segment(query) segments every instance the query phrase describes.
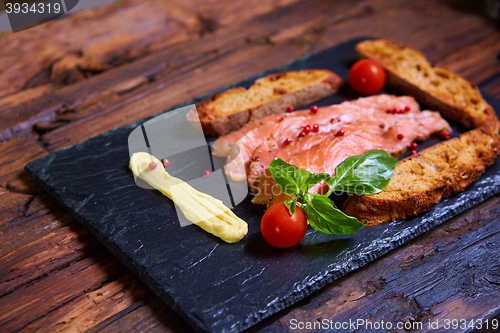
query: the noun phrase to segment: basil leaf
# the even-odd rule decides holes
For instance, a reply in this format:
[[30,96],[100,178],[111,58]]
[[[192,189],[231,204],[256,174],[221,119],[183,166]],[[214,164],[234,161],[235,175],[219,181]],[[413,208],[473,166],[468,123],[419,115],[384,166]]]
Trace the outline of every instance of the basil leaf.
[[372,194],[380,192],[388,185],[398,161],[382,150],[370,150],[364,154],[348,158],[336,167],[336,175],[327,182],[330,187],[329,192],[325,195],[307,193],[310,188],[323,180],[327,180],[330,176],[325,173],[314,174],[287,163],[277,157],[270,163],[269,168],[274,180],[282,189],[284,193],[295,198],[284,202],[292,216],[294,213],[297,202],[300,202],[307,216],[308,222],[311,227],[321,232],[329,234],[351,234],[357,232],[366,225],[368,221],[360,222],[354,217],[349,216],[340,211],[328,197],[334,191],[339,191],[357,194]]
[[327,180],[330,176],[325,173],[321,173],[313,174],[306,170],[285,162],[281,158],[276,158],[269,164],[269,169],[275,181],[281,188],[284,193],[290,196],[297,195],[305,195],[311,187],[323,180]]
[[308,171],[304,169],[302,169],[292,165],[292,166],[296,168],[296,174],[295,172],[298,188],[299,186],[299,192],[303,195],[308,192],[309,188],[310,188],[309,183],[308,181],[312,174]]
[[329,178],[330,178],[330,175],[326,173],[314,173],[316,174],[311,174],[308,179],[308,190],[312,187],[320,182]]
[[309,225],[313,228],[321,232],[328,234],[341,234],[345,235],[354,233],[363,228],[367,224],[358,221],[357,218],[348,216],[335,207],[334,203],[324,195],[313,195],[311,200],[308,200],[306,204],[302,207],[306,213]]
[[282,159],[277,158],[272,161],[268,167],[274,180],[276,183],[286,195],[291,196],[297,195],[299,192],[299,187],[297,183],[295,175],[299,169],[298,167],[294,166],[283,161]]
[[327,183],[330,187],[328,195],[335,191],[351,193],[361,195],[369,195],[377,193],[381,191],[388,185],[398,161],[383,150],[377,149],[370,150],[361,155],[353,156],[348,158],[337,166],[335,170],[335,176]]
[[297,203],[297,198],[293,198],[295,199],[286,200],[284,203],[285,205],[288,209],[290,213],[290,215],[292,215],[294,214]]

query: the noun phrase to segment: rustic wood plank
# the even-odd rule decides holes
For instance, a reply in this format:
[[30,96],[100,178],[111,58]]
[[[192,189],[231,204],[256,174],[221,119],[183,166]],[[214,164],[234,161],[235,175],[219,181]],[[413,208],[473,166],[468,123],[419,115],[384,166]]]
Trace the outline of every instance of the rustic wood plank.
[[495,77],[481,83],[480,88],[484,90],[485,92],[494,96],[498,99],[500,99],[500,75],[495,76]]
[[22,287],[3,297],[0,303],[0,327],[7,331],[17,331],[25,328],[31,323],[66,305],[69,302],[83,295],[100,288],[108,282],[115,280],[126,272],[126,269],[100,245],[96,245],[98,248],[95,255],[76,262],[65,269],[57,272],[33,284]]
[[151,296],[121,312],[111,317],[90,329],[87,333],[101,332],[120,333],[125,331],[136,332],[149,332],[153,333],[160,332],[195,332],[182,321],[180,317],[164,304],[162,300],[152,294]]
[[[69,83],[81,80],[88,76],[113,68],[171,43],[198,36],[199,22],[195,15],[167,0],[150,0],[146,2],[123,0],[104,6],[85,10],[58,20],[51,21],[41,26],[16,33],[6,32],[0,35],[4,51],[0,57],[0,69],[3,79],[0,83],[0,98],[15,93],[27,88],[31,88],[48,83]],[[88,24],[89,20],[100,22],[97,24]],[[38,56],[19,57],[19,54]]]
[[[212,32],[219,27],[242,22],[254,17],[259,16],[299,0],[263,0],[256,2],[241,2],[235,1],[228,3],[217,1],[180,1],[150,0],[146,2],[121,1],[95,8],[88,9],[68,16],[60,20],[50,22],[33,30],[25,31],[15,34],[8,32],[1,34],[0,38],[8,51],[0,58],[0,69],[9,80],[4,81],[0,97],[10,95],[28,87],[35,87],[44,82],[68,84],[120,65],[176,42],[186,39],[196,39],[201,35]],[[13,56],[13,52],[19,52],[19,47],[27,54],[43,51],[41,57],[31,58],[26,63]],[[89,17],[97,24],[88,25]],[[73,35],[79,35],[77,39],[69,37]],[[44,47],[50,43],[50,48]]]
[[[494,31],[483,39],[467,47],[463,47],[458,49],[453,53],[437,61],[435,65],[447,68],[462,75],[468,80],[476,82],[478,85],[489,84],[500,76],[500,41],[500,31]],[[498,98],[500,97],[493,92],[490,92]]]
[[213,32],[213,30],[222,27],[235,25],[249,20],[255,17],[260,17],[271,12],[275,12],[281,8],[292,4],[300,0],[269,0],[247,1],[226,1],[210,0],[206,1],[194,0],[174,0],[179,5],[200,16],[207,32]]
[[5,216],[6,222],[0,225],[0,257],[3,257],[16,250],[40,238],[50,234],[72,223],[76,222],[66,213],[46,194],[38,195],[34,198],[30,196],[22,194],[10,193],[9,195],[17,197],[15,202],[9,204],[8,200],[0,202],[6,202],[8,209],[13,209],[17,206],[15,213],[11,212],[5,212],[0,216]]
[[[23,218],[19,219],[19,228],[2,225],[2,240],[14,234],[26,244],[2,244],[0,255],[5,254],[0,260],[0,308],[10,296],[17,300],[17,296],[34,293],[57,295],[61,287],[60,283],[69,283],[67,292],[71,293],[71,282],[60,275],[63,271],[70,275],[77,274],[83,269],[92,272],[83,276],[82,288],[91,285],[102,285],[102,287],[80,295],[77,288],[75,295],[69,295],[70,301],[64,301],[65,305],[53,311],[46,308],[33,316],[37,316],[38,328],[43,327],[46,332],[62,332],[75,325],[83,328],[92,326],[136,303],[143,293],[151,296],[152,292],[118,262],[116,258],[99,244],[82,226],[66,216],[71,225],[65,226],[61,223],[66,215],[54,211],[58,208],[52,200],[41,195],[23,208]],[[24,315],[23,300],[12,302],[10,306],[12,311],[8,320],[19,320],[18,324],[22,326],[29,321]],[[101,282],[111,273],[99,263],[106,259],[115,270],[123,271],[119,279],[108,282]],[[40,229],[48,229],[52,228],[50,221],[55,215],[60,217],[52,223],[57,225],[44,237]],[[23,235],[26,231],[31,237],[38,236],[35,241],[29,243]],[[79,268],[75,265],[84,260],[89,261],[87,266]],[[11,327],[9,323],[3,322],[0,318],[0,327]],[[30,230],[30,224],[35,224],[35,230]],[[21,329],[14,323],[13,330]],[[13,193],[14,196],[30,196]],[[75,272],[70,272],[76,266]],[[27,327],[22,329],[32,330]]]
[[124,271],[116,280],[106,283],[101,287],[83,294],[61,307],[49,313],[26,327],[28,331],[41,329],[45,332],[67,332],[72,331],[75,327],[80,333],[93,327],[108,318],[132,306],[152,293],[149,289],[144,286],[130,271]]
[[[58,307],[53,311],[46,307],[26,318],[23,305],[24,299],[10,304],[12,309],[8,320],[14,320],[14,324],[0,320],[0,326],[5,325],[14,329],[33,330],[42,328],[47,332],[66,332],[72,327],[79,327],[80,331],[92,327],[119,312],[137,304],[140,300],[156,298],[152,292],[132,273],[124,268],[113,255],[102,246],[80,224],[73,224],[59,229],[0,258],[0,307],[11,294],[22,295],[34,293],[57,295],[60,288],[60,283],[68,284],[66,292],[71,294],[73,280],[67,281],[60,275],[63,271],[70,275],[77,274],[83,269],[93,272],[83,275],[84,280],[80,287],[103,285],[95,290],[80,292],[76,288],[76,294],[67,296],[68,300],[64,300],[64,306]],[[105,259],[113,269],[121,272],[117,280],[102,282],[110,273],[106,266],[100,265]],[[89,265],[71,270],[81,261],[90,261]],[[35,316],[37,318],[26,327],[22,325]],[[38,208],[31,208],[29,215],[39,213]],[[177,319],[181,326],[185,325],[178,317]],[[15,325],[17,319],[20,326]]]
[[[68,99],[54,105],[55,96],[49,97],[50,108],[44,100],[33,103],[28,107],[25,105],[14,110],[8,110],[40,95],[44,92],[51,92],[63,86],[107,71],[146,54],[151,53],[186,39],[198,40],[198,36],[211,32],[220,24],[201,10],[196,14],[186,11],[183,4],[176,5],[166,0],[151,0],[139,7],[131,1],[124,1],[95,9],[90,9],[57,21],[68,22],[70,32],[60,37],[55,31],[61,27],[52,22],[37,30],[38,35],[21,33],[20,41],[15,40],[24,47],[35,48],[40,47],[40,39],[54,47],[44,51],[44,56],[25,67],[16,63],[24,72],[16,71],[20,68],[11,68],[12,57],[8,57],[4,65],[8,73],[15,72],[18,82],[29,80],[35,85],[42,84],[45,90],[41,92],[38,88],[23,90],[16,94],[5,97],[0,96],[0,113],[14,114],[16,117],[6,116],[4,124],[0,125],[0,141],[13,136],[24,135],[32,125],[39,121],[54,120],[54,112],[64,108],[64,103],[71,103]],[[223,18],[232,10],[245,9],[237,14],[240,23],[255,16],[292,2],[288,0],[274,1],[262,0],[243,6],[227,6],[227,3],[220,3],[218,7],[224,9],[215,11]],[[93,21],[92,29],[85,29],[87,34],[76,42],[61,47],[61,42],[73,31],[81,31],[81,21],[86,19],[91,16]],[[155,25],[156,30],[143,30],[143,26],[150,27],[155,18],[161,21],[159,17],[165,11],[158,8],[168,8],[165,21],[166,25],[159,24]],[[121,24],[130,21],[129,15],[134,15],[132,27],[127,27],[125,34],[118,32],[124,30]],[[14,37],[8,34],[2,34],[0,40],[5,40],[4,44],[10,45]],[[70,94],[81,98],[86,90],[76,89],[77,94]],[[36,80],[31,79],[34,71],[41,71]],[[95,88],[93,92],[101,92],[104,85]],[[185,35],[176,31],[186,27]],[[163,57],[156,63],[163,63],[167,58]],[[19,127],[20,120],[24,120],[24,126]],[[0,71],[2,67],[2,61],[0,57]],[[120,6],[126,9],[117,10]],[[147,71],[155,71],[153,67]],[[123,76],[120,81],[127,80]],[[99,38],[92,38],[95,34]],[[107,39],[102,41],[104,35]],[[112,63],[108,62],[111,57]]]
[[31,179],[24,173],[24,166],[28,163],[36,159],[49,154],[34,137],[26,137],[24,138],[18,138],[10,140],[4,142],[0,142],[0,186],[17,192],[26,193],[40,193],[39,189]]
[[[351,36],[368,35],[376,37],[385,38],[404,44],[422,51],[426,56],[433,63],[442,58],[454,53],[467,46],[474,44],[493,33],[498,33],[494,25],[473,13],[451,11],[446,4],[438,1],[422,1],[418,0],[400,4],[399,6],[391,6],[387,4],[378,12],[374,12],[375,8],[368,7],[366,13],[335,24],[325,26],[312,52],[324,48],[333,42],[337,43],[342,41],[343,36]],[[316,33],[313,29],[306,34],[297,38],[306,40]]]
[[[155,81],[160,72],[171,73],[185,72],[190,69],[194,70],[191,64],[199,62],[209,62],[219,57],[221,53],[239,46],[247,44],[247,35],[254,33],[256,40],[265,37],[265,31],[262,31],[262,24],[254,26],[253,22],[250,26],[252,31],[247,31],[249,27],[244,24],[237,29],[228,28],[219,30],[223,35],[218,33],[216,39],[209,35],[202,39],[202,43],[197,42],[173,46],[166,50],[155,52],[152,56],[143,57],[140,61],[107,71],[97,77],[93,77],[82,82],[59,89],[47,96],[42,96],[2,111],[5,120],[0,126],[0,141],[11,137],[23,135],[29,132],[32,126],[38,121],[54,121],[57,112],[65,112],[67,108],[72,112],[77,109],[79,104],[90,98],[98,98],[103,91],[124,81],[143,76]],[[317,16],[319,11],[316,7],[303,2],[293,6],[282,9],[283,12],[296,13],[290,18],[292,22],[296,20],[303,21],[304,19]],[[269,17],[265,20],[268,28],[279,31],[275,24],[288,22],[282,17],[278,23],[274,17]],[[343,7],[348,6],[348,1],[342,1]],[[169,81],[163,80],[163,84]]]
[[23,170],[18,173],[16,177],[8,181],[5,187],[10,191],[17,193],[23,193],[35,195],[38,194],[43,193],[43,191],[36,183],[33,179],[26,174]]
[[[13,193],[0,187],[0,227],[12,220],[22,217],[25,213],[27,208],[28,203],[33,200],[33,196],[24,194]],[[1,233],[0,237],[2,237]]]
[[8,108],[14,107],[28,100],[37,98],[45,94],[46,94],[55,89],[54,85],[48,84],[43,84],[45,85],[40,85],[36,87],[23,90],[9,95],[0,99],[0,111]]
[[62,269],[92,254],[92,248],[97,244],[97,240],[93,237],[81,226],[75,224],[56,231],[6,255],[0,259],[0,282],[0,297],[4,296],[45,276]]

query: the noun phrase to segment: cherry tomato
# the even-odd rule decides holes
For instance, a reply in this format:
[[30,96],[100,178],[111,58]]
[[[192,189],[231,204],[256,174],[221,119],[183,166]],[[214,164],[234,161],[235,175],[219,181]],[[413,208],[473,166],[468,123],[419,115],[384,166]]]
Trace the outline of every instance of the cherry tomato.
[[261,221],[261,231],[264,238],[269,244],[279,248],[285,248],[294,246],[301,241],[305,234],[307,229],[307,218],[303,209],[297,206],[293,215],[290,215],[288,208],[286,207],[284,203],[276,203],[269,207],[269,208],[264,214]]
[[358,61],[351,67],[348,78],[349,82],[353,89],[363,94],[374,94],[381,90],[384,86],[386,82],[386,73],[382,66],[375,61],[368,59],[363,59]]

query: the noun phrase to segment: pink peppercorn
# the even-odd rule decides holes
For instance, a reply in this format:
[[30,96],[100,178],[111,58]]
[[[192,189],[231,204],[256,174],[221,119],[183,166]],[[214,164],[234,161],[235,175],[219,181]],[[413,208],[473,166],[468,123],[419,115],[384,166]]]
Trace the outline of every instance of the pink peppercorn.
[[286,112],[290,113],[294,112],[294,107],[293,106],[289,106],[286,111]]
[[318,107],[315,105],[313,105],[310,110],[313,114],[314,114],[318,112]]
[[157,166],[157,163],[153,161],[154,162],[150,162],[149,164],[149,168],[150,170],[154,170]]
[[318,132],[319,130],[319,125],[317,124],[313,124],[312,129],[313,132]]
[[402,133],[399,133],[397,136],[398,139],[401,140],[405,137],[404,136]]
[[167,159],[162,159],[162,163],[164,167],[166,167],[170,165],[170,161]]
[[212,171],[208,169],[204,171],[203,176],[203,177],[207,177],[211,175]]
[[451,137],[451,133],[449,131],[445,130],[446,131],[441,132],[440,137],[441,135],[441,139],[446,140],[450,138]]

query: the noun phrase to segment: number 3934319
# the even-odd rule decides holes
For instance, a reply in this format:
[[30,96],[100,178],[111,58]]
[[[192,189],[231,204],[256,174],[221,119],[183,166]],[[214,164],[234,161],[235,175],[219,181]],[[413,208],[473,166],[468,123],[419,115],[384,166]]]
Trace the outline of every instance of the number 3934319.
[[40,25],[63,15],[68,12],[78,4],[79,0],[49,0],[33,2],[12,2],[4,0],[5,10],[10,22],[11,27],[13,32],[17,32]]

